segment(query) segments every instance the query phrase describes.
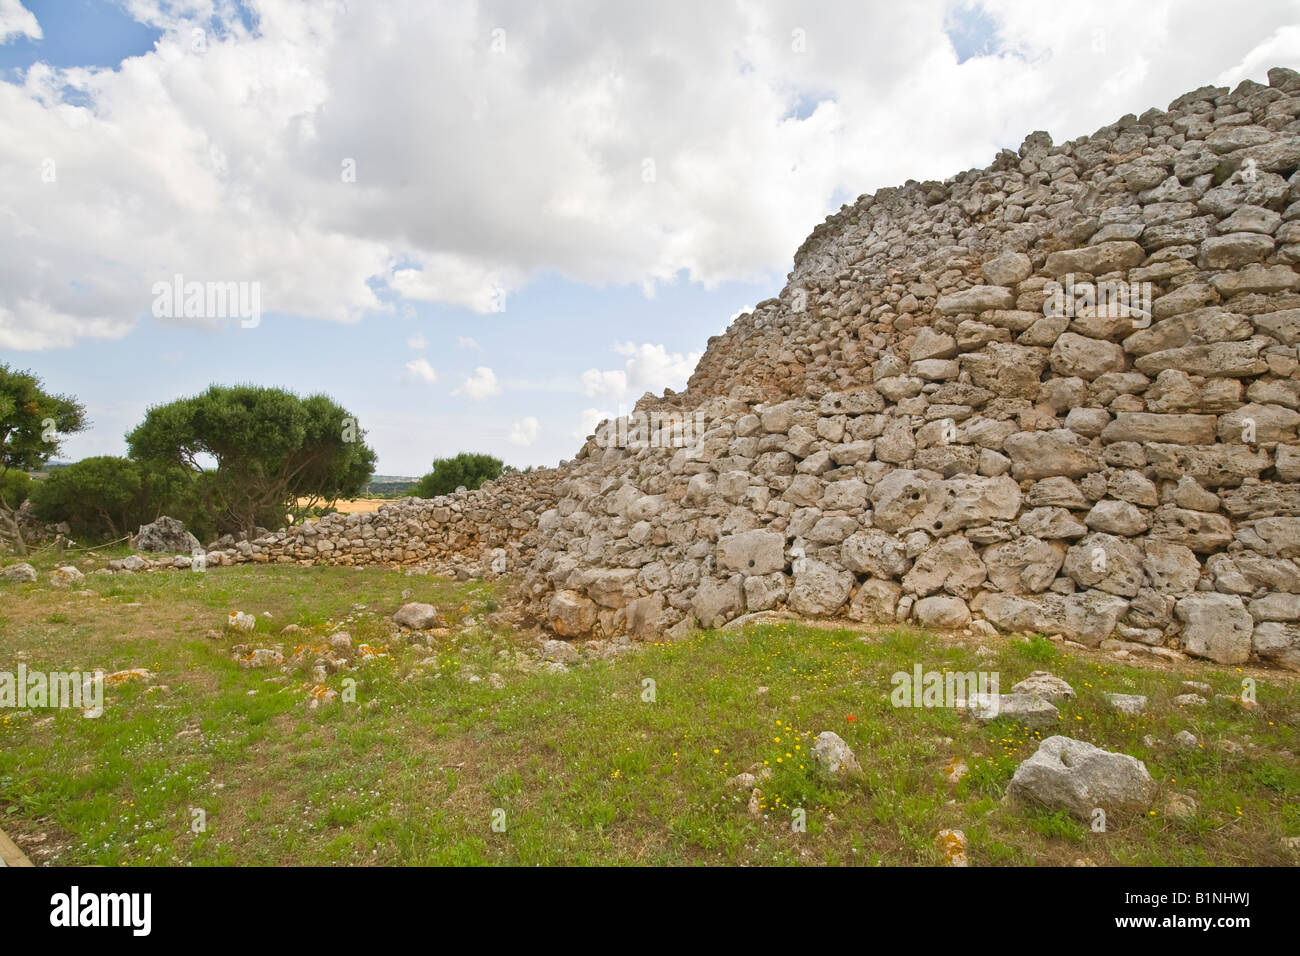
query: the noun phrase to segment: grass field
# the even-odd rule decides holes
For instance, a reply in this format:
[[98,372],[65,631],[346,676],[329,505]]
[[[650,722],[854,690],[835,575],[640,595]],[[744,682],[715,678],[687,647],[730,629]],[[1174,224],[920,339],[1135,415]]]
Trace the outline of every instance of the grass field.
[[[966,832],[971,864],[1286,864],[1299,861],[1285,838],[1300,836],[1296,723],[1300,701],[1294,676],[1252,669],[1260,706],[1253,711],[1220,699],[1198,708],[1174,705],[1182,679],[1207,680],[1218,693],[1239,695],[1243,671],[1197,665],[1134,668],[1096,652],[1073,652],[1042,638],[986,638],[992,657],[977,656],[977,642],[915,632],[782,623],[708,633],[554,671],[529,664],[538,639],[493,625],[499,594],[482,582],[456,583],[384,569],[247,566],[188,572],[88,576],[78,591],[0,582],[0,670],[148,669],[152,676],[109,686],[104,715],[90,720],[73,710],[0,710],[0,826],[39,864],[937,864],[935,834],[946,827]],[[1016,766],[1054,731],[1142,758],[1161,788],[1152,813],[1095,832],[1064,814],[1007,805],[1001,798]],[[1079,697],[1061,704],[1060,730],[1028,731],[1002,718],[984,726],[951,710],[893,708],[890,677],[919,663],[926,669],[998,670],[1003,690],[1037,668],[1069,680]],[[310,707],[312,655],[289,669],[240,669],[231,645],[318,644],[341,622],[355,644],[370,643],[377,656],[324,682],[341,693],[355,679],[355,698]],[[831,729],[852,745],[866,773],[862,783],[838,788],[820,782],[807,756],[812,738]],[[404,594],[439,606],[447,625],[424,649],[393,633],[389,620]],[[1104,691],[1147,694],[1151,707],[1141,718],[1113,714],[1101,700]],[[754,766],[769,768],[757,814],[750,813],[750,791],[727,786],[729,778]],[[260,616],[252,639],[224,630],[226,615],[236,609]],[[1199,809],[1186,819],[1165,812],[1165,800],[1174,792],[1193,796]],[[1173,735],[1186,728],[1201,740],[1194,750],[1173,747]],[[957,784],[947,780],[955,758],[970,768]],[[791,828],[796,808],[806,814],[806,833]],[[291,623],[303,632],[278,636]]]

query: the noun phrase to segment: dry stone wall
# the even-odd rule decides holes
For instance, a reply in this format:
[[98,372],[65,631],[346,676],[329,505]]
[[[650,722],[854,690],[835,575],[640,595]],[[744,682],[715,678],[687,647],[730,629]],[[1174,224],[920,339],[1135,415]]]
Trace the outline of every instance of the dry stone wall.
[[[538,516],[558,502],[554,487],[560,474],[554,469],[540,469],[534,472],[509,474],[476,490],[430,499],[409,498],[381,506],[377,512],[361,514],[333,514],[248,541],[239,541],[204,553],[207,567],[252,562],[351,565],[398,564],[424,564],[446,570],[459,568],[474,573],[508,573],[533,561],[539,540]],[[176,559],[188,567],[191,559]]]
[[[768,609],[957,628],[981,619],[1003,629],[1054,632],[1092,646],[1108,641],[1236,663],[1255,657],[1300,669],[1300,272],[1300,74],[1274,69],[1267,86],[1207,87],[1058,147],[1041,131],[985,169],[866,195],[819,226],[799,250],[786,288],[711,341],[684,394],[642,399],[631,427],[607,422],[565,470],[556,506],[540,515],[541,542],[522,592],[540,621],[564,636],[625,630],[643,636]],[[657,445],[645,419],[676,413],[702,424],[685,448]]]
[[1300,119],[1300,74],[1276,68],[1268,82],[1204,88],[1060,146],[1040,131],[984,169],[864,195],[819,226],[798,251],[785,289],[712,339],[684,393],[643,397],[630,421],[605,422],[571,463],[442,500],[393,504],[374,516],[336,516],[225,550],[215,560],[354,563],[505,560],[526,614],[563,637],[620,633],[651,637],[771,609],[865,621],[1049,632],[1080,642],[1237,663],[1257,659],[1300,670]]

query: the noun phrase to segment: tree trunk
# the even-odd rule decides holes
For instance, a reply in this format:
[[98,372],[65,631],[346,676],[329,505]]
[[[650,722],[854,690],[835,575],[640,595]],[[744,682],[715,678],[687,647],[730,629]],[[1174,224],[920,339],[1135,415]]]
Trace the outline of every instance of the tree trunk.
[[10,508],[0,508],[0,520],[3,524],[6,534],[12,541],[16,555],[23,557],[27,556],[27,548],[23,537],[21,528],[17,520],[16,515]]

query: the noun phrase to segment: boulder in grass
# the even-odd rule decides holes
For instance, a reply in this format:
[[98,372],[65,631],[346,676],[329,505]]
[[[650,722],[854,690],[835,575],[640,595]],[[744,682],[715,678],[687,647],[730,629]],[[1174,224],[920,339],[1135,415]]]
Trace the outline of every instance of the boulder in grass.
[[256,627],[256,617],[250,614],[240,611],[231,611],[227,618],[227,629],[245,633],[250,632]]
[[32,583],[38,580],[38,576],[34,567],[27,563],[23,562],[7,566],[0,570],[0,580],[21,583]]
[[437,608],[429,604],[412,602],[403,605],[394,615],[393,619],[398,625],[414,630],[425,630],[436,626],[438,618]]
[[1116,693],[1106,693],[1103,698],[1109,706],[1118,713],[1135,716],[1145,713],[1148,702],[1147,697],[1142,695],[1132,695]]
[[157,520],[139,527],[136,537],[135,547],[142,551],[193,554],[201,548],[200,542],[194,535],[187,531],[181,521],[167,516],[160,516]]
[[80,570],[70,565],[59,567],[50,572],[50,583],[56,587],[67,587],[79,583],[84,580],[84,576]]
[[1056,810],[1063,809],[1080,820],[1089,821],[1098,807],[1111,816],[1141,813],[1149,809],[1156,793],[1156,785],[1142,761],[1128,755],[1103,750],[1089,743],[1058,735],[1043,740],[1036,752],[1018,766],[1008,787],[1007,794],[1012,799]]
[[1065,681],[1047,671],[1034,671],[1025,679],[1014,685],[1010,689],[1012,693],[1020,693],[1035,694],[1053,704],[1069,699],[1075,698],[1076,694],[1072,687]]
[[863,771],[854,753],[847,743],[834,732],[824,731],[817,736],[812,747],[812,757],[819,771],[825,776],[835,782],[844,782],[863,779]]

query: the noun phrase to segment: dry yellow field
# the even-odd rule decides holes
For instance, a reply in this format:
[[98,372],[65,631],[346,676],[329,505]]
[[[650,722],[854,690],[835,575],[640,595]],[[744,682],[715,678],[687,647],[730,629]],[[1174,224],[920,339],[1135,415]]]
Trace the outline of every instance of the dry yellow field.
[[[370,498],[358,498],[360,499],[341,500],[335,503],[334,507],[340,512],[346,514],[376,512],[382,504],[388,503],[388,499]],[[300,499],[298,503],[301,507],[307,503],[306,499]]]

